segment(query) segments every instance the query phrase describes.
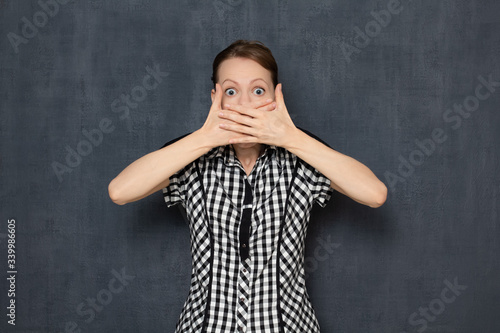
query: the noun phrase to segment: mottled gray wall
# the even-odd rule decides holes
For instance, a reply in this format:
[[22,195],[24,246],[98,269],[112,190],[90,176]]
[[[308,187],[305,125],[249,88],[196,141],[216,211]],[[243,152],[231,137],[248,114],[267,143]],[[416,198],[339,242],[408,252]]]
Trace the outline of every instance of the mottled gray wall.
[[[296,125],[310,130],[339,151],[364,163],[390,188],[387,202],[379,209],[368,208],[336,192],[328,206],[314,209],[307,239],[306,266],[309,292],[323,332],[496,332],[500,331],[499,240],[499,178],[500,82],[500,2],[493,0],[428,0],[248,1],[232,0],[198,1],[124,0],[64,1],[56,8],[53,0],[0,0],[0,129],[1,135],[0,312],[1,332],[172,332],[188,292],[190,272],[189,233],[179,210],[166,208],[161,192],[125,206],[114,205],[108,197],[107,184],[131,162],[178,136],[201,127],[210,106],[211,64],[214,56],[236,38],[259,39],[270,47],[278,60],[286,104]],[[8,219],[15,219],[15,297],[8,297]],[[16,303],[16,326],[7,324],[7,306],[12,298]],[[156,68],[159,84],[143,88],[143,77]],[[119,98],[133,94],[128,107]],[[122,273],[128,276],[122,283],[114,277]],[[68,155],[70,150],[79,150],[83,156]],[[89,304],[96,299],[95,311]]]

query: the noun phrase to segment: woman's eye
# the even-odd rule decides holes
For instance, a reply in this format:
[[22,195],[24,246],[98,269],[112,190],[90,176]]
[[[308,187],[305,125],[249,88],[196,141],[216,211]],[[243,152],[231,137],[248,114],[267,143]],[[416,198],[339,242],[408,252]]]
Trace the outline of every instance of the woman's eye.
[[263,95],[265,92],[266,91],[262,88],[256,88],[254,91],[255,94],[258,95]]
[[235,89],[229,88],[231,89],[227,89],[226,91],[226,95],[230,96],[234,96],[236,93]]

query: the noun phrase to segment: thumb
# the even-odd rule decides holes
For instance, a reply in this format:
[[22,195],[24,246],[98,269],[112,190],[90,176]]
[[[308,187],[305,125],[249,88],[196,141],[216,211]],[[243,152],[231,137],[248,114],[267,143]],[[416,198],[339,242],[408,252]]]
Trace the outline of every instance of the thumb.
[[214,98],[212,102],[211,110],[217,110],[221,109],[222,93],[222,89],[219,83],[216,84],[216,89]]
[[276,88],[275,92],[275,96],[276,104],[277,108],[283,107],[284,105],[284,100],[282,90],[282,85],[283,84],[279,83]]

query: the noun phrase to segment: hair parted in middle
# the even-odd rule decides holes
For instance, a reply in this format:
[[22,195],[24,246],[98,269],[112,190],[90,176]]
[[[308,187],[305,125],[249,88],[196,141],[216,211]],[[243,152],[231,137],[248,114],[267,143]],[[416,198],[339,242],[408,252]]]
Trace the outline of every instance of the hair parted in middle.
[[230,45],[216,56],[213,62],[213,71],[211,79],[214,85],[218,82],[218,70],[222,62],[229,59],[238,57],[250,59],[256,62],[266,69],[270,71],[272,81],[275,88],[278,83],[278,66],[274,58],[270,49],[265,46],[262,42],[254,40],[237,40]]

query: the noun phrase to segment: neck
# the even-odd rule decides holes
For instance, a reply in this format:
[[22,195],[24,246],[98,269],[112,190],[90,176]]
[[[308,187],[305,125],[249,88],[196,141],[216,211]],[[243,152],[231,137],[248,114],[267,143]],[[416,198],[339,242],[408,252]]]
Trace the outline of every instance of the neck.
[[246,147],[238,145],[232,145],[233,148],[237,157],[240,162],[245,168],[249,167],[252,168],[255,163],[257,159],[260,155],[264,146],[260,144],[256,144],[249,147]]

